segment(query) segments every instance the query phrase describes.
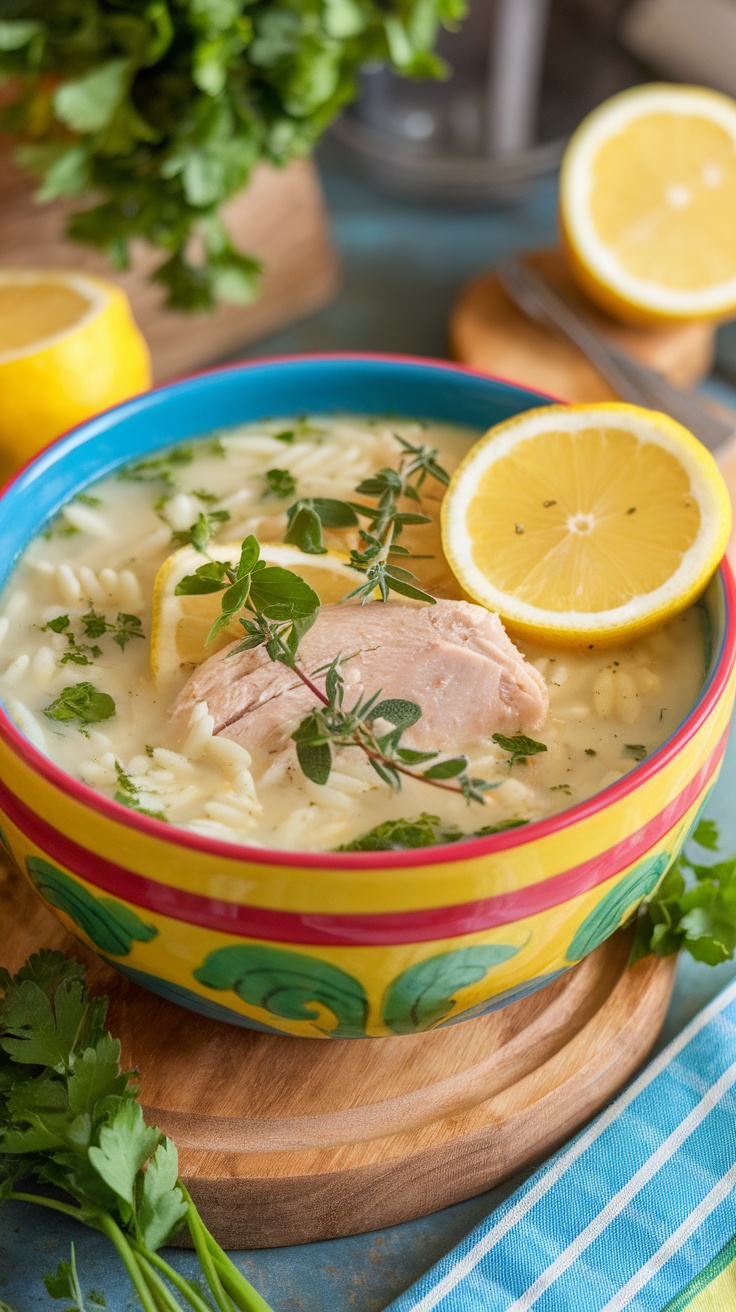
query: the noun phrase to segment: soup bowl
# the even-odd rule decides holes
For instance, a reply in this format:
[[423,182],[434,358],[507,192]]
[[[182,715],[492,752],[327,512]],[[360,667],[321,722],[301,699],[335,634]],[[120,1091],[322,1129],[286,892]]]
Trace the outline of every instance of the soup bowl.
[[[724,562],[704,596],[708,635],[705,685],[677,732],[631,772],[593,797],[557,815],[497,835],[419,851],[303,853],[218,842],[138,814],[97,793],[53,764],[0,711],[0,817],[3,841],[30,883],[71,932],[113,966],[145,987],[206,1016],[273,1033],[320,1038],[404,1035],[462,1021],[509,1003],[552,980],[591,952],[633,914],[679,852],[720,769],[734,696],[736,642],[734,579]],[[0,501],[0,586],[22,550],[64,503],[91,482],[165,445],[266,415],[315,412],[391,413],[470,425],[482,430],[547,398],[449,364],[374,356],[324,356],[263,361],[213,371],[152,391],[87,422],[43,451],[9,484]]]

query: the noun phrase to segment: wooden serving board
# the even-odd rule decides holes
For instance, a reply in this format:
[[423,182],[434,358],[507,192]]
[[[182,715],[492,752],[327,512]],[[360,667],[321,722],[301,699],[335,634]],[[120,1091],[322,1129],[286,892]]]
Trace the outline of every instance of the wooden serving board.
[[553,1149],[587,1121],[630,1077],[650,1051],[664,1018],[674,979],[675,960],[646,959],[627,969],[630,935],[621,933],[547,988],[488,1016],[421,1036],[324,1041],[272,1036],[207,1020],[151,995],[109,969],[69,937],[13,868],[0,867],[0,963],[13,971],[39,947],[61,947],[88,963],[92,987],[110,994],[109,1028],[122,1039],[124,1061],[141,1071],[141,1098],[148,1116],[173,1138],[180,1150],[180,1171],[211,1229],[226,1247],[271,1247],[359,1233],[408,1220],[482,1192]]

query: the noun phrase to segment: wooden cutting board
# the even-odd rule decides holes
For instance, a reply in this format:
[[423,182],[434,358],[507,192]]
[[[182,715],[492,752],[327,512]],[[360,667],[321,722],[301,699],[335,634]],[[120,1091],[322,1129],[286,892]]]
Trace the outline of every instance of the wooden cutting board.
[[411,1219],[482,1192],[553,1149],[589,1119],[626,1082],[648,1054],[662,1023],[674,981],[674,960],[646,959],[627,969],[630,936],[622,932],[544,990],[488,1016],[425,1035],[362,1040],[312,1040],[273,1036],[210,1021],[151,995],[102,964],[69,936],[12,867],[0,866],[0,963],[13,971],[38,947],[61,947],[88,963],[92,988],[110,994],[109,1028],[122,1039],[124,1061],[141,1071],[141,1097],[147,1116],[170,1135],[180,1150],[180,1171],[210,1228],[225,1247],[270,1247],[360,1233]]

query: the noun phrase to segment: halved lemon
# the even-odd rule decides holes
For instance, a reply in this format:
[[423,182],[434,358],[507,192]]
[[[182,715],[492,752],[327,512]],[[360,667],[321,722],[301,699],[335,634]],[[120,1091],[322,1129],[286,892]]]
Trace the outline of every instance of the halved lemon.
[[685,428],[663,414],[624,404],[547,406],[526,412],[495,427],[470,451],[452,478],[442,506],[442,537],[446,558],[462,586],[476,601],[498,612],[511,628],[523,635],[562,644],[604,645],[650,630],[687,607],[704,589],[725,551],[732,516],[727,488],[712,456]]
[[630,89],[608,100],[586,117],[573,135],[565,153],[560,180],[560,216],[563,244],[577,278],[593,298],[618,318],[639,323],[664,323],[676,320],[718,318],[730,314],[736,306],[736,100],[708,89],[664,84],[652,84]]
[[150,354],[144,340],[133,319],[127,297],[115,284],[86,274],[61,269],[53,270],[0,268],[0,455],[6,466],[24,461],[50,440],[90,416],[151,386]]
[[[205,557],[189,545],[170,555],[160,567],[154,583],[150,654],[151,673],[155,683],[161,685],[180,672],[201,663],[210,655],[234,639],[245,636],[237,619],[220,633],[213,643],[206,647],[207,634],[221,610],[221,593],[175,596],[175,589],[181,580],[205,562]],[[337,602],[360,583],[361,575],[347,565],[347,557],[331,552],[321,555],[309,555],[288,544],[260,544],[261,559],[270,565],[278,565],[299,575],[316,591],[322,603]],[[240,559],[241,543],[214,543],[207,549],[210,557],[233,565]]]

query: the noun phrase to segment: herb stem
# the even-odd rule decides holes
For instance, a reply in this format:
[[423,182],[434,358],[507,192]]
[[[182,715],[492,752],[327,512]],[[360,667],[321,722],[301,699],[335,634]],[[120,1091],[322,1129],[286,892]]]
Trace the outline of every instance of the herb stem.
[[160,1304],[156,1305],[130,1245],[112,1216],[101,1213],[99,1217],[99,1229],[111,1240],[125,1266],[131,1281],[145,1312],[161,1312]]
[[272,1312],[268,1305],[232,1262],[228,1256],[216,1242],[212,1236],[208,1234],[208,1241],[213,1261],[224,1286],[240,1312]]
[[186,1223],[189,1229],[199,1261],[208,1283],[219,1312],[233,1312],[231,1300],[223,1288],[213,1260],[208,1241],[209,1234],[186,1187],[181,1180],[177,1180],[178,1185],[189,1206],[186,1216]]
[[146,1253],[138,1249],[136,1245],[132,1244],[138,1254],[138,1262],[139,1268],[149,1285],[151,1292],[160,1304],[161,1312],[182,1312],[181,1305],[168,1288],[161,1277],[150,1262]]
[[56,1200],[20,1191],[13,1191],[8,1194],[8,1200],[24,1202],[40,1205],[69,1216],[93,1228],[98,1228],[89,1221],[85,1220],[81,1208],[66,1204]]
[[212,1312],[210,1305],[201,1297],[195,1288],[157,1253],[148,1249],[137,1240],[131,1240],[131,1246],[147,1263],[154,1267],[165,1276],[181,1295],[185,1296],[195,1312]]
[[[379,751],[372,747],[362,739],[361,734],[357,732],[351,735],[352,743],[363,751],[368,758],[390,766],[392,770],[410,779],[431,785],[444,791],[462,794],[462,788],[453,783],[429,778],[418,774],[407,767],[402,765],[393,759],[389,760]],[[330,707],[330,702],[325,694],[300,667],[295,661],[290,667],[297,676],[325,707]]]

